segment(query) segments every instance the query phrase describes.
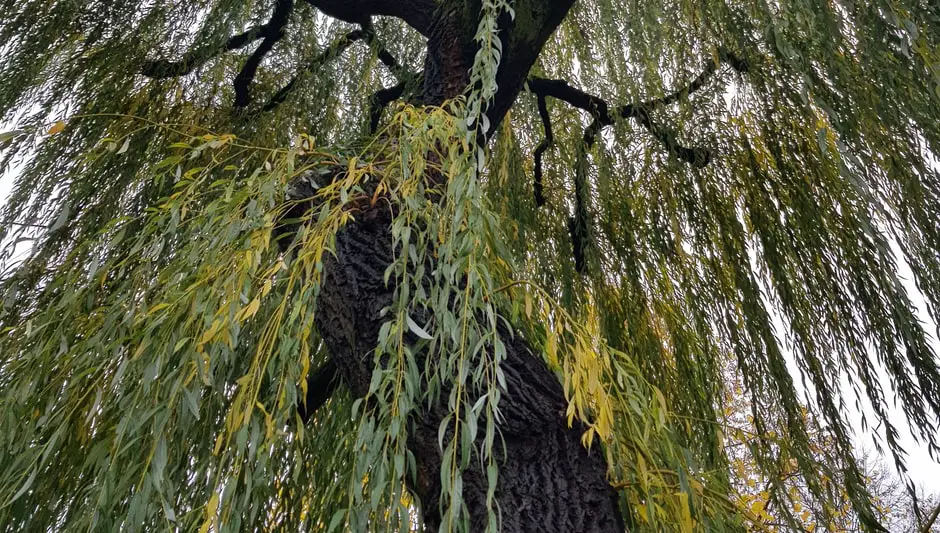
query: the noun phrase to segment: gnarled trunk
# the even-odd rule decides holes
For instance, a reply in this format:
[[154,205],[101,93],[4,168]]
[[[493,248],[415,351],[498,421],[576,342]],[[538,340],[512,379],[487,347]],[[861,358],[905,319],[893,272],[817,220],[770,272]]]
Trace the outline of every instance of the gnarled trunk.
[[[606,478],[606,462],[599,445],[588,451],[581,443],[582,427],[568,428],[565,417],[566,403],[560,382],[520,336],[502,335],[507,353],[502,365],[507,385],[499,404],[503,419],[498,425],[505,444],[505,455],[499,455],[499,472],[496,499],[504,532],[537,531],[608,532],[624,530],[615,495]],[[383,275],[392,260],[391,212],[381,201],[336,235],[336,256],[325,261],[316,323],[344,382],[358,396],[366,395],[374,366],[374,351],[383,320],[379,311],[391,304],[394,288],[385,286]],[[428,58],[425,69],[424,103],[435,104],[464,92],[467,86],[467,73],[473,57],[473,27],[467,28],[466,12],[458,8],[440,8],[428,30]],[[542,45],[569,9],[571,1],[544,8],[537,2],[516,2],[520,4],[533,3],[542,10],[531,14],[528,23],[539,26],[521,37],[505,28],[504,48],[514,37],[525,45],[505,49],[499,79],[503,82],[490,114],[494,128],[514,100]],[[427,529],[437,530],[440,524],[441,452],[437,440],[444,409],[431,409],[413,415],[409,446],[417,461],[417,476],[410,488],[420,500]],[[469,469],[463,473],[463,497],[471,516],[471,532],[484,530],[487,520],[486,498],[488,482],[479,461],[471,461]]]

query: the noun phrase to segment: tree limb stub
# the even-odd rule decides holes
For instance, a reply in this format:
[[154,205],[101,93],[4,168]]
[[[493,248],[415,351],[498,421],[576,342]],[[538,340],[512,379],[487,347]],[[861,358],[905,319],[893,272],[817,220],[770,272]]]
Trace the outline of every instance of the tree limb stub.
[[377,131],[383,110],[393,101],[401,98],[404,93],[407,83],[403,81],[391,87],[381,89],[374,93],[370,102],[370,133],[374,133]]

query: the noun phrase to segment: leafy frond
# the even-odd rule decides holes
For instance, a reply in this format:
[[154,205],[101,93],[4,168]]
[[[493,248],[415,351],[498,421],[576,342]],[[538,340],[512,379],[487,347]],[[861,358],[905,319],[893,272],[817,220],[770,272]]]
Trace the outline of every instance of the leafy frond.
[[[849,502],[864,528],[877,531],[880,518],[855,455],[848,406],[869,405],[864,421],[900,470],[905,468],[899,428],[907,423],[933,453],[939,452],[940,372],[935,345],[940,302],[940,6],[928,0],[796,1],[597,0],[577,3],[550,39],[505,119],[490,124],[507,31],[528,32],[524,1],[467,3],[480,12],[468,94],[433,107],[423,101],[427,19],[343,17],[330,2],[0,0],[0,116],[14,125],[0,135],[0,169],[17,174],[0,214],[0,417],[0,521],[5,529],[373,530],[418,528],[409,422],[429,411],[439,438],[442,528],[467,529],[462,472],[475,460],[488,475],[482,497],[491,503],[498,478],[506,343],[519,339],[555,373],[565,393],[567,423],[583,432],[583,444],[607,457],[608,477],[634,530],[737,530],[762,524],[761,508],[735,496],[735,459],[727,451],[727,370],[730,359],[751,408],[747,454],[761,480],[799,475],[819,523],[829,523],[827,502]],[[324,266],[333,257],[335,236],[377,204],[388,208],[394,260],[384,275],[391,294],[376,346],[360,347],[375,369],[371,383],[346,383],[303,424],[296,411],[306,396],[306,378],[330,358],[315,319]],[[809,524],[780,481],[757,494],[792,528]],[[891,420],[888,409],[896,400],[908,420]]]

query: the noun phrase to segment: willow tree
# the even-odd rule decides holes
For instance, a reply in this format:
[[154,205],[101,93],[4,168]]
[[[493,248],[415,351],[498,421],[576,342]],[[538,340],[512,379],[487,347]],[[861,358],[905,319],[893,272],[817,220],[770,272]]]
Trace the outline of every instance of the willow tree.
[[[4,246],[0,351],[0,523],[5,530],[408,530],[506,531],[741,530],[763,523],[747,506],[736,505],[722,428],[722,370],[730,357],[742,376],[757,434],[747,442],[763,479],[799,471],[816,508],[812,523],[824,528],[844,495],[869,530],[879,529],[853,449],[845,405],[861,403],[899,466],[905,459],[887,406],[896,396],[916,434],[937,451],[940,377],[927,332],[897,271],[905,260],[934,322],[940,317],[940,177],[932,159],[940,150],[940,6],[929,0],[798,1],[348,0],[151,0],[3,0],[0,4],[0,110],[14,128],[1,136],[4,168],[20,165],[2,215]],[[813,453],[804,408],[831,432],[832,454]],[[784,511],[793,495],[771,480],[765,499]],[[808,518],[784,513],[777,519],[797,530]]]

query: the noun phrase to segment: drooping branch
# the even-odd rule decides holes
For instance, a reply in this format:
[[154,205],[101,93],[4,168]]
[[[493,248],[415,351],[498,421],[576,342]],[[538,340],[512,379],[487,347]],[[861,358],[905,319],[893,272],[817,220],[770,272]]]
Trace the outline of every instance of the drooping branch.
[[588,232],[589,226],[587,204],[585,151],[587,147],[581,146],[579,150],[578,163],[574,180],[575,189],[574,214],[568,219],[568,227],[572,245],[572,250],[576,273],[583,274],[587,273],[586,252],[590,241]]
[[264,31],[264,39],[258,47],[246,61],[233,83],[235,94],[233,106],[237,108],[245,108],[250,102],[250,87],[259,66],[265,55],[271,51],[275,45],[284,36],[284,28],[287,23],[294,4],[293,0],[277,0],[273,14]]
[[675,133],[653,121],[650,113],[687,97],[702,88],[711,76],[715,73],[722,62],[726,62],[738,72],[745,73],[748,69],[747,61],[724,49],[720,49],[717,57],[706,60],[704,69],[695,79],[686,86],[665,96],[642,102],[623,105],[611,110],[610,105],[602,98],[592,95],[572,86],[563,80],[556,80],[533,77],[528,80],[529,89],[540,98],[550,96],[567,102],[572,106],[585,110],[595,118],[586,129],[583,139],[587,147],[593,146],[596,136],[603,127],[611,125],[618,119],[634,118],[661,142],[668,151],[680,159],[696,167],[704,167],[710,160],[710,154],[707,149],[685,147],[678,142]]

